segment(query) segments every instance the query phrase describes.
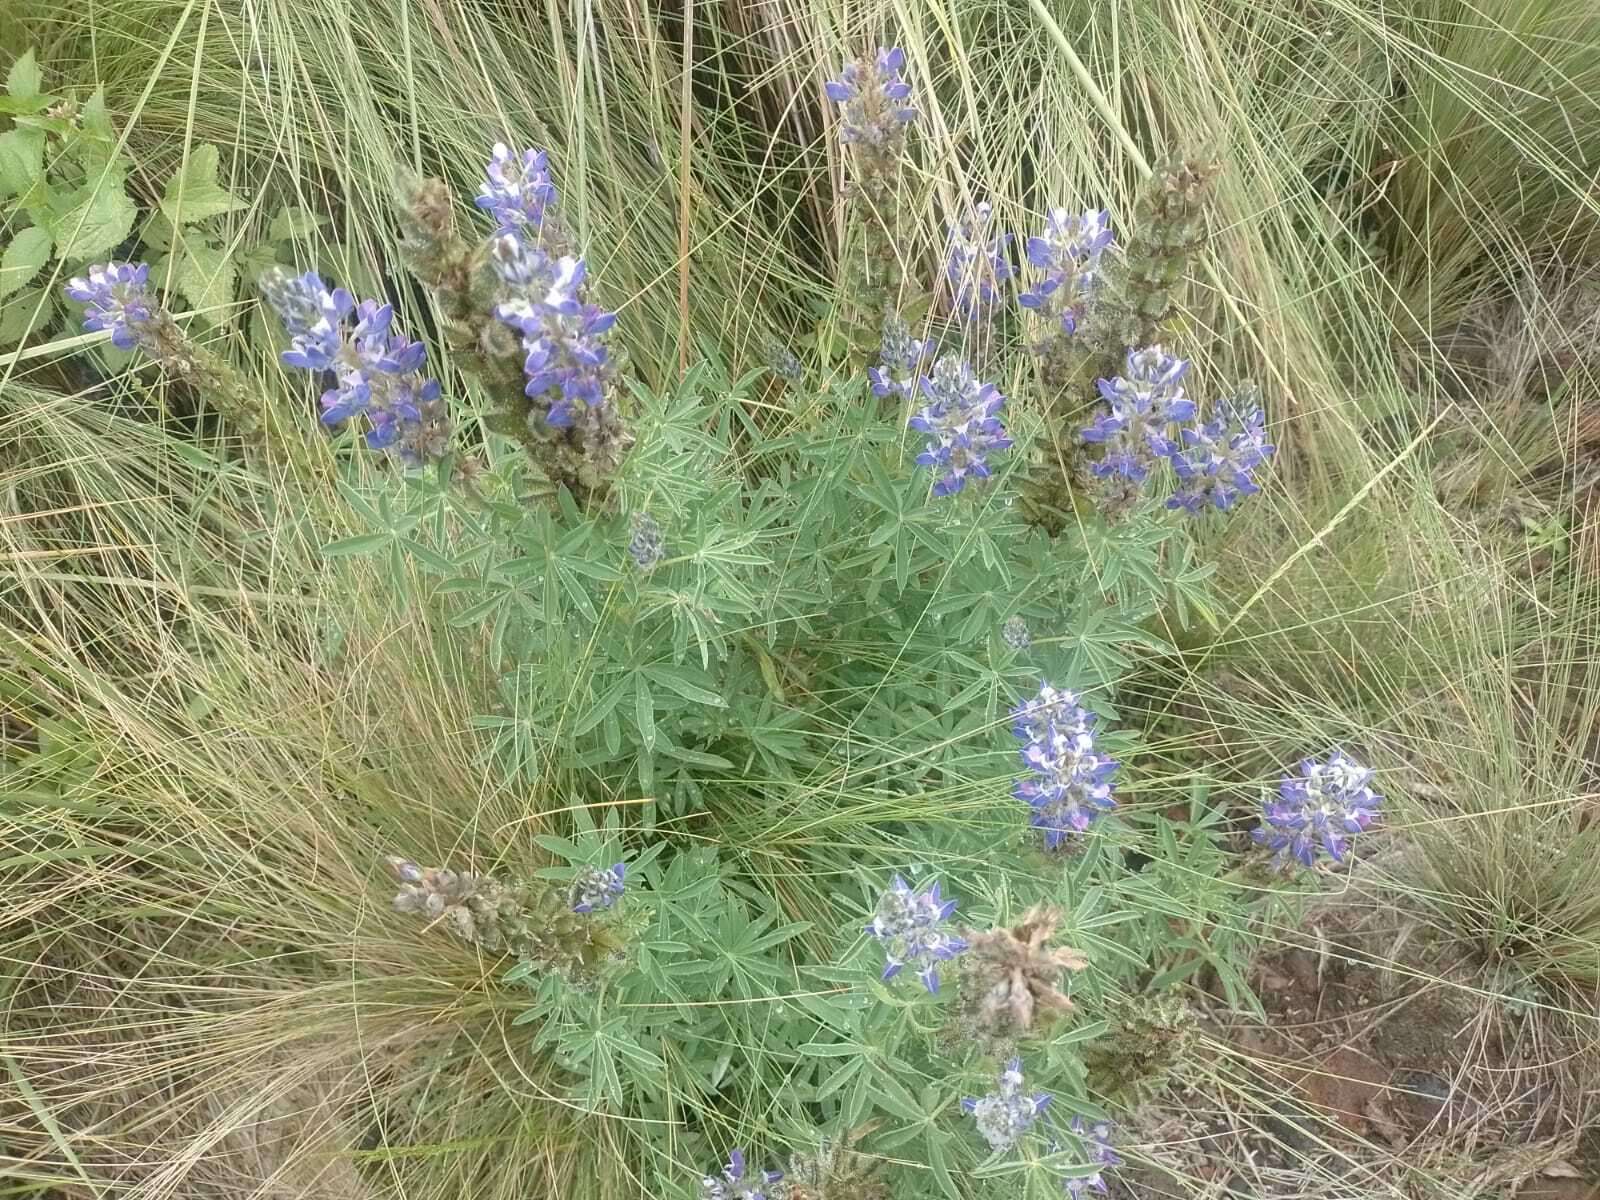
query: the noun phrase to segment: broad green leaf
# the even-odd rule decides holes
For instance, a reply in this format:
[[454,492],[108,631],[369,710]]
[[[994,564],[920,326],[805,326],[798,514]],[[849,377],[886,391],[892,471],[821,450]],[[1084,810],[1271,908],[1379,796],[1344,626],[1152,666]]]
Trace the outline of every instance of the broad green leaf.
[[117,135],[105,107],[103,88],[97,90],[80,112],[79,119],[62,134],[65,152],[81,165],[89,178],[97,178],[117,156]]
[[164,215],[155,211],[146,220],[141,230],[140,239],[147,251],[170,251],[173,243],[173,227]]
[[196,222],[246,207],[246,203],[223,187],[218,180],[219,152],[215,145],[207,143],[194,148],[187,162],[168,180],[160,206],[161,211],[174,226]]
[[51,315],[51,309],[48,303],[41,303],[45,298],[44,288],[38,287],[23,290],[0,301],[0,347],[12,345],[20,341],[36,328],[42,328],[48,321]]
[[97,89],[81,110],[80,117],[82,128],[95,137],[116,141],[117,135],[106,108],[103,86]]
[[269,230],[269,240],[275,242],[314,237],[326,222],[325,218],[305,208],[294,206],[286,206],[275,215]]
[[0,199],[25,194],[44,178],[43,152],[45,139],[43,134],[33,130],[15,129],[0,134]]
[[27,100],[40,96],[42,89],[42,73],[38,65],[34,51],[30,48],[13,65],[7,75],[6,90],[10,97],[17,100]]
[[21,99],[0,95],[0,115],[10,115],[20,117],[29,116],[42,112],[48,108],[51,102],[50,98],[43,95]]
[[49,259],[52,243],[49,233],[41,227],[32,227],[18,232],[0,256],[0,298],[10,295],[32,281]]
[[160,259],[153,267],[153,276],[171,280],[173,285],[202,320],[210,324],[218,324],[226,315],[227,307],[235,297],[236,269],[222,248],[192,236],[182,240],[175,252]]
[[137,210],[125,193],[120,171],[109,171],[101,180],[83,185],[65,197],[46,225],[56,244],[58,256],[65,262],[83,261],[108,252],[128,237],[137,217]]
[[256,281],[268,270],[278,265],[277,252],[270,243],[260,243],[249,248],[238,255],[236,259],[241,275],[248,281]]

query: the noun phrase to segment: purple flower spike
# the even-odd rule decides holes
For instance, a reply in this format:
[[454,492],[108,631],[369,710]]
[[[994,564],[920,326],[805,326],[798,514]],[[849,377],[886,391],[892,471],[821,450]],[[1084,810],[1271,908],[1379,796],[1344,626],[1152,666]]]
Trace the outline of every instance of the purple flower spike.
[[603,408],[614,371],[605,337],[615,324],[616,316],[586,301],[587,267],[582,259],[567,255],[554,260],[534,243],[516,235],[503,235],[491,245],[491,264],[507,288],[508,295],[495,309],[497,317],[523,334],[525,393],[548,403],[545,421],[556,428],[573,425],[583,410]]
[[841,106],[841,142],[861,144],[876,149],[897,148],[904,134],[904,127],[916,118],[916,111],[909,103],[912,88],[901,76],[907,59],[902,48],[881,48],[875,59],[845,63],[838,79],[825,82],[824,89],[829,100]]
[[701,1182],[703,1200],[767,1200],[763,1188],[780,1181],[783,1177],[782,1171],[762,1171],[757,1180],[747,1180],[746,1158],[742,1149],[733,1149],[719,1175],[704,1176]]
[[916,894],[901,876],[896,875],[880,899],[875,914],[865,930],[885,947],[886,960],[882,979],[894,978],[906,965],[922,963],[918,976],[930,993],[937,994],[939,987],[937,963],[949,961],[968,947],[965,939],[939,928],[955,911],[957,901],[941,899],[939,886],[936,882],[921,894]]
[[934,345],[931,340],[923,341],[913,337],[906,323],[896,314],[885,319],[880,352],[880,366],[869,369],[868,374],[874,396],[883,397],[894,395],[906,399],[912,398],[917,392],[923,364],[933,353]]
[[1278,798],[1264,803],[1263,825],[1251,833],[1255,841],[1273,850],[1276,863],[1284,866],[1292,859],[1309,868],[1323,849],[1334,862],[1343,862],[1352,837],[1370,827],[1384,798],[1370,787],[1375,774],[1335,748],[1324,763],[1307,758],[1298,765],[1299,777],[1289,776],[1281,780]]
[[1079,705],[1077,695],[1045,684],[1037,695],[1013,708],[1014,733],[1023,744],[1020,757],[1030,776],[1016,784],[1012,795],[1030,805],[1032,825],[1043,832],[1047,849],[1057,849],[1071,836],[1084,834],[1096,818],[1115,807],[1110,780],[1121,764],[1097,751],[1094,715]]
[[285,271],[273,271],[262,277],[259,285],[264,299],[275,312],[292,338],[307,334],[323,316],[323,298],[329,294],[327,286],[317,273],[308,271],[296,277]]
[[991,473],[986,456],[1013,445],[997,415],[1005,399],[994,385],[982,383],[962,359],[949,354],[936,363],[930,375],[922,377],[921,387],[929,402],[909,420],[909,427],[929,435],[926,448],[916,459],[917,464],[933,468],[937,476],[932,494],[943,497],[963,490],[969,478],[987,478]]
[[394,309],[388,304],[370,299],[359,302],[344,288],[331,289],[313,272],[296,276],[282,268],[273,268],[258,283],[266,302],[278,313],[291,337],[291,347],[281,355],[286,366],[334,376],[334,386],[321,394],[321,422],[333,426],[364,415],[368,428],[364,439],[370,449],[389,450],[410,466],[434,459],[442,454],[448,428],[439,382],[422,374],[427,354],[423,343],[410,341],[394,330]]
[[1155,464],[1178,450],[1170,427],[1194,417],[1195,405],[1185,394],[1182,381],[1191,363],[1166,353],[1159,345],[1128,352],[1124,376],[1098,380],[1098,390],[1108,405],[1082,433],[1084,441],[1105,447],[1101,459],[1091,465],[1091,473],[1102,478],[1117,476],[1142,484]]
[[87,331],[109,330],[112,344],[121,350],[131,350],[142,343],[160,306],[148,289],[149,265],[144,263],[110,262],[89,267],[85,276],[72,278],[63,289],[69,298],[85,306],[84,327]]
[[960,1102],[963,1111],[974,1117],[977,1129],[993,1150],[1000,1151],[1014,1147],[1050,1103],[1051,1097],[1045,1093],[1027,1094],[1022,1091],[1024,1080],[1020,1057],[1009,1060],[1000,1074],[996,1091],[978,1099],[965,1098]]
[[622,895],[625,889],[626,864],[619,861],[607,870],[589,867],[579,873],[573,884],[571,908],[574,913],[586,914],[610,909]]
[[976,320],[988,314],[998,299],[1000,287],[1011,277],[1012,270],[1006,251],[1012,237],[1010,233],[990,234],[992,207],[988,202],[977,203],[972,218],[950,225],[945,271],[955,310],[969,320]]
[[1042,335],[1031,347],[1035,353],[1044,354],[1079,331],[1086,308],[1104,278],[1100,260],[1112,241],[1108,212],[1090,210],[1076,215],[1063,208],[1051,209],[1044,231],[1026,242],[1026,255],[1031,266],[1042,273],[1030,289],[1019,295],[1019,304],[1046,319]]
[[1273,455],[1276,447],[1268,443],[1264,415],[1255,389],[1248,389],[1219,403],[1212,419],[1182,431],[1182,446],[1169,456],[1180,483],[1166,506],[1198,514],[1210,506],[1225,512],[1243,497],[1261,490],[1252,474]]
[[474,203],[497,221],[497,234],[525,234],[535,239],[544,221],[546,209],[556,202],[557,194],[549,173],[547,153],[530,148],[514,154],[505,143],[496,143],[486,169],[486,178]]

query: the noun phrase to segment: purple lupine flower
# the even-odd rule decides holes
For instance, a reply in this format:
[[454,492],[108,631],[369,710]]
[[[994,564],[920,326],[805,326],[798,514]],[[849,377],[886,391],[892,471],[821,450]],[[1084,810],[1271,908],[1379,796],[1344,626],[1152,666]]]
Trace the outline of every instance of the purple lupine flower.
[[550,178],[546,151],[529,148],[515,154],[505,143],[495,143],[486,170],[486,178],[475,201],[476,206],[487,211],[497,224],[496,233],[525,235],[531,240],[536,239],[544,221],[546,209],[556,203],[557,191]]
[[986,478],[991,474],[986,455],[1013,445],[997,415],[1005,400],[995,385],[982,383],[964,360],[949,354],[935,364],[931,374],[923,377],[920,385],[929,402],[909,420],[909,427],[928,434],[927,448],[916,458],[916,464],[933,468],[938,477],[932,488],[934,496],[950,495],[962,490],[969,478]]
[[[355,297],[344,288],[329,289],[313,274],[318,289],[312,299],[318,314],[315,320],[308,319],[306,310],[294,309],[296,325],[288,330],[292,333],[290,349],[283,353],[282,360],[286,365],[317,372],[334,369],[346,342],[345,319],[356,307]],[[288,275],[282,268],[275,268],[264,277],[263,287],[272,287],[283,281]]]
[[1252,475],[1276,450],[1267,440],[1264,414],[1255,391],[1249,389],[1219,403],[1212,419],[1182,430],[1182,446],[1169,456],[1180,483],[1166,506],[1198,514],[1209,504],[1224,512],[1242,497],[1260,491]]
[[1033,350],[1044,353],[1053,341],[1076,333],[1087,302],[1101,280],[1101,257],[1112,240],[1108,211],[1086,211],[1076,216],[1063,208],[1051,209],[1043,234],[1027,239],[1026,252],[1029,263],[1043,273],[1033,286],[1018,297],[1020,304],[1047,319],[1045,335]]
[[1100,411],[1092,424],[1081,433],[1085,441],[1105,446],[1103,457],[1091,466],[1091,473],[1102,478],[1119,475],[1135,483],[1143,483],[1153,466],[1178,448],[1171,434],[1172,423],[1188,421],[1195,413],[1195,404],[1185,395],[1182,381],[1191,363],[1167,353],[1158,345],[1128,351],[1124,374],[1113,380],[1099,379],[1098,389],[1110,408]]
[[1087,1121],[1080,1115],[1072,1118],[1070,1130],[1083,1141],[1090,1161],[1097,1169],[1091,1174],[1064,1178],[1062,1182],[1066,1194],[1071,1197],[1080,1197],[1092,1191],[1104,1193],[1107,1189],[1102,1171],[1120,1165],[1123,1161],[1111,1147],[1112,1123],[1103,1120]]
[[427,354],[423,343],[410,341],[393,329],[393,306],[370,299],[359,302],[344,288],[330,289],[315,272],[294,276],[281,266],[268,271],[260,281],[261,291],[291,334],[291,346],[281,356],[286,365],[318,373],[333,372],[335,384],[320,397],[321,421],[331,427],[363,415],[368,426],[365,438],[368,448],[389,450],[414,466],[443,452],[433,450],[446,423],[439,382],[421,374]]
[[1006,252],[1012,236],[1008,231],[991,236],[989,229],[992,209],[987,201],[976,204],[973,217],[951,225],[950,229],[945,271],[956,311],[970,320],[976,320],[991,309],[999,296],[999,287],[1011,277],[1012,269]]
[[980,1098],[963,1098],[960,1103],[963,1111],[973,1116],[978,1130],[995,1151],[1012,1148],[1048,1105],[1051,1098],[1047,1093],[1026,1094],[1022,1090],[1024,1080],[1020,1058],[1012,1057],[1000,1074],[997,1091]]
[[914,337],[906,323],[897,315],[892,314],[885,319],[880,350],[880,366],[868,369],[873,394],[880,397],[896,395],[909,400],[916,392],[924,360],[932,355],[934,348],[932,339],[924,341]]
[[841,141],[848,143],[860,143],[874,147],[883,147],[902,138],[905,126],[915,119],[917,112],[909,103],[912,88],[901,76],[906,58],[903,48],[880,48],[875,59],[846,63],[841,70],[839,79],[827,81],[824,86],[828,99],[841,106]]
[[508,234],[495,239],[491,247],[491,262],[510,295],[495,307],[498,318],[522,332],[527,395],[547,401],[546,423],[559,427],[573,424],[580,410],[603,408],[613,369],[604,336],[615,324],[615,316],[584,300],[587,271],[583,259],[570,256],[554,258],[525,238]]
[[261,278],[259,285],[263,297],[281,320],[286,331],[293,337],[307,333],[323,317],[322,300],[327,290],[320,276],[310,271],[297,276],[280,269],[270,271]]
[[1324,763],[1309,759],[1299,762],[1299,775],[1281,779],[1278,798],[1264,802],[1263,825],[1251,833],[1255,841],[1272,849],[1278,864],[1285,865],[1292,858],[1308,868],[1314,864],[1320,846],[1335,862],[1342,862],[1351,838],[1369,827],[1384,798],[1370,787],[1375,772],[1360,765],[1336,748]]
[[610,909],[622,895],[625,889],[626,863],[619,862],[606,869],[587,867],[580,871],[574,881],[571,892],[571,907],[573,912],[583,914]]
[[937,964],[951,959],[967,948],[966,940],[939,927],[954,913],[957,901],[942,899],[937,881],[922,893],[914,893],[909,884],[897,874],[881,897],[866,931],[883,944],[886,956],[882,979],[890,979],[908,965],[923,964],[917,975],[931,994],[939,991]]
[[728,1162],[722,1167],[719,1175],[704,1176],[701,1183],[703,1200],[766,1200],[763,1188],[782,1180],[783,1174],[779,1171],[762,1171],[754,1178],[746,1179],[747,1167],[744,1153],[741,1148],[730,1151]]
[[109,262],[89,267],[84,276],[70,279],[63,290],[69,298],[85,306],[84,329],[90,331],[109,330],[113,346],[123,350],[131,350],[140,345],[160,305],[148,289],[149,265],[143,263]]
[[665,547],[661,529],[650,513],[634,513],[630,521],[631,533],[626,550],[640,571],[647,573],[654,569],[665,557]]
[[1097,751],[1094,715],[1080,706],[1077,694],[1044,684],[1036,697],[1024,701],[1012,710],[1015,734],[1023,744],[1020,758],[1031,775],[1015,784],[1012,795],[1030,805],[1032,826],[1043,831],[1047,849],[1055,850],[1070,836],[1083,834],[1097,817],[1115,807],[1110,780],[1121,764]]
[[371,427],[366,436],[367,445],[373,449],[396,449],[405,460],[414,464],[422,460],[407,451],[405,441],[408,435],[429,418],[428,414],[441,399],[441,384],[435,379],[422,377],[415,370],[388,378],[389,391],[385,405],[369,407],[366,411]]

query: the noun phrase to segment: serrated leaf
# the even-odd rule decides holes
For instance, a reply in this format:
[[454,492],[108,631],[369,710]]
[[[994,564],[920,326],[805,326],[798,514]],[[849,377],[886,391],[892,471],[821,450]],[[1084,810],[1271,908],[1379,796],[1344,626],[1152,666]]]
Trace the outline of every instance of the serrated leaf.
[[158,212],[150,214],[145,222],[140,234],[140,239],[147,250],[170,251],[173,241],[173,227],[166,217]]
[[262,243],[251,247],[236,258],[242,276],[248,280],[257,280],[268,270],[278,264],[276,251],[270,243]]
[[83,130],[95,137],[116,141],[117,135],[105,105],[104,86],[97,89],[81,110],[80,119]]
[[13,65],[7,75],[6,90],[10,97],[17,100],[27,100],[40,96],[42,89],[42,72],[37,63],[35,52],[30,48]]
[[0,298],[10,295],[32,281],[49,259],[52,243],[49,232],[39,227],[30,227],[19,232],[0,256]]
[[27,288],[0,302],[0,347],[9,346],[21,341],[34,329],[43,327],[48,321],[51,314],[50,306],[41,302],[44,298],[44,288]]
[[296,206],[286,206],[275,215],[269,230],[269,241],[285,241],[313,237],[326,222],[325,218],[307,209]]
[[0,199],[25,193],[44,178],[43,153],[45,139],[43,134],[32,130],[14,129],[0,134]]
[[64,197],[46,225],[56,244],[59,257],[66,262],[81,261],[106,253],[121,243],[131,231],[137,217],[137,209],[125,193],[120,171],[110,171],[97,183],[85,184]]
[[[76,122],[71,124],[61,133],[64,143],[64,152],[82,166],[88,178],[97,178],[117,157],[117,136],[104,105],[103,89],[99,89],[85,106]],[[125,175],[127,166],[125,159],[121,165]]]
[[236,269],[224,249],[194,237],[183,239],[175,251],[159,260],[153,267],[154,275],[169,280],[201,319],[210,324],[218,324],[226,315],[226,309],[234,297],[237,278]]
[[247,207],[246,203],[223,187],[218,180],[219,152],[215,145],[207,143],[195,148],[189,158],[167,182],[160,206],[161,212],[176,226],[192,223]]
[[41,112],[48,108],[51,102],[49,97],[41,95],[24,99],[19,99],[8,96],[0,95],[0,115],[27,116]]

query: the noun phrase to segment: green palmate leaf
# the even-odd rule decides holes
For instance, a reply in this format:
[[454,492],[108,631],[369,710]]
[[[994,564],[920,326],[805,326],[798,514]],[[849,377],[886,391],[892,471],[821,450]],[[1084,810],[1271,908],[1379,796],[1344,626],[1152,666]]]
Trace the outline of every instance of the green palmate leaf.
[[10,295],[32,281],[49,259],[52,243],[49,232],[38,226],[19,231],[0,256],[0,298]]
[[20,341],[35,329],[40,328],[48,321],[51,311],[42,286],[23,290],[0,301],[0,347],[12,345]]
[[125,240],[133,228],[138,212],[125,192],[121,170],[112,169],[105,172],[102,178],[83,185],[60,199],[46,225],[56,244],[59,257],[66,262],[83,261],[106,253]]
[[208,143],[195,147],[187,162],[168,180],[159,209],[174,226],[197,222],[246,207],[246,202],[235,196],[220,184],[218,179],[219,153],[216,146]]
[[45,175],[43,161],[45,138],[40,131],[26,129],[14,129],[0,134],[0,200],[12,196],[24,196],[43,182]]
[[29,100],[40,96],[42,87],[42,72],[38,65],[34,51],[30,48],[13,65],[7,75],[6,86],[7,95],[16,100]]
[[233,301],[237,280],[236,269],[223,248],[194,237],[183,238],[174,252],[159,259],[153,266],[153,273],[159,278],[170,279],[173,286],[202,320],[212,324],[219,323],[226,315],[226,307]]

